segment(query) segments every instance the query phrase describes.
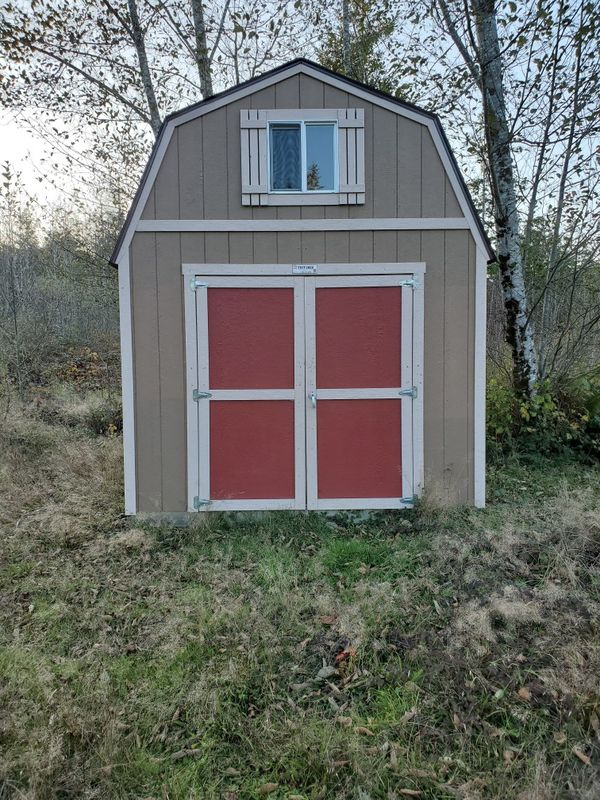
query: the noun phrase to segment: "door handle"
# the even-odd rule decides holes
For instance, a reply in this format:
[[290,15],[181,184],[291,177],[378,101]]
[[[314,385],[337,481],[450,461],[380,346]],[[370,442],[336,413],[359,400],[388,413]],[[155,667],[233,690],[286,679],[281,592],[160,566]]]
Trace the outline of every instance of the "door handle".
[[312,391],[309,396],[311,403],[313,408],[316,408],[316,403],[317,399],[316,392]]

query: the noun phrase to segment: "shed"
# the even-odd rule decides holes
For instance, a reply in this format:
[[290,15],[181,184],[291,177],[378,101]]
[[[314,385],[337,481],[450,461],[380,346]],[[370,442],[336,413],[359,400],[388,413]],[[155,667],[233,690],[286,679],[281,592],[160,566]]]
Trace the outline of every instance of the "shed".
[[167,117],[162,127],[111,259],[119,271],[124,426],[125,504],[127,514],[216,510],[405,508],[425,491],[447,503],[485,504],[485,363],[486,265],[493,253],[437,116],[300,58]]

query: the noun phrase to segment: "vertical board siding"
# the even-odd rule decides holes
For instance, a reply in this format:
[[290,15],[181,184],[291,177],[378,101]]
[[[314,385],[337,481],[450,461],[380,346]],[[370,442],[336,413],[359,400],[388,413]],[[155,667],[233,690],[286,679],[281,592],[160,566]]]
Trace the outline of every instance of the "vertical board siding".
[[158,329],[161,408],[160,430],[161,436],[162,510],[186,508],[186,468],[184,455],[186,448],[185,415],[185,368],[183,315],[182,278],[177,281],[172,278],[181,265],[180,236],[167,234],[157,234],[156,239]]
[[424,384],[423,398],[424,408],[425,487],[437,499],[445,503],[448,499],[445,491],[444,418],[444,344],[446,311],[445,300],[445,268],[444,231],[430,231],[422,233],[421,257],[428,267],[425,276]]
[[421,183],[422,201],[420,214],[424,217],[434,217],[438,218],[444,216],[445,196],[445,184],[446,174],[430,133],[426,128],[422,128],[421,169],[422,178]]
[[421,152],[424,126],[410,120],[397,116],[397,205],[395,213],[398,217],[420,217],[422,201],[422,171]]
[[155,211],[157,219],[174,219],[180,216],[179,196],[180,188],[179,180],[178,129],[176,128],[167,148],[164,158],[157,175],[154,186],[155,194]]
[[[222,107],[202,117],[203,132],[202,139],[202,148],[204,167],[204,218],[220,219],[227,218],[228,210],[227,149],[227,107]],[[238,195],[241,191],[241,185],[237,187]],[[236,123],[239,128],[239,115]]]
[[194,120],[178,127],[179,141],[178,153],[179,157],[179,192],[180,214],[182,219],[200,219],[204,217],[204,174],[202,152],[203,125],[200,120]]
[[[356,231],[240,233],[135,233],[131,248],[137,485],[139,511],[182,511],[186,509],[185,376],[183,293],[188,289],[181,277],[181,263],[320,263],[426,261],[425,289],[424,450],[427,490],[444,501],[473,501],[473,380],[475,320],[475,245],[469,231],[407,231]],[[278,219],[372,217],[462,217],[460,206],[426,127],[301,74],[177,127],[143,211],[143,218],[221,219],[230,218]],[[242,170],[239,113],[241,107],[256,110],[275,108],[364,108],[365,118],[365,205],[301,206],[243,206],[241,199]],[[344,176],[360,178],[360,168],[354,158]],[[356,143],[357,128],[349,129]]]
[[137,510],[154,512],[162,510],[162,478],[161,403],[157,274],[155,233],[136,233],[133,239],[131,249],[133,327],[135,422],[137,493]]
[[446,291],[445,297],[444,374],[444,444],[446,488],[451,501],[466,502],[469,494],[468,426],[469,390],[469,347],[468,334],[469,330],[468,307],[469,285],[469,233],[465,231],[446,231],[445,235]]

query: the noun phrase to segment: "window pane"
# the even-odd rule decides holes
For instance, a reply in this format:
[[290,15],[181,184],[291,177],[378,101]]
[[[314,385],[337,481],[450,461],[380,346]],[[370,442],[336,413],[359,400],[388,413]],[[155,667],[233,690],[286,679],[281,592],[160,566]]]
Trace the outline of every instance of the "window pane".
[[271,190],[284,190],[301,191],[301,157],[300,150],[301,144],[300,125],[274,125],[270,127],[271,147]]
[[306,128],[306,148],[307,190],[334,190],[334,134],[335,126],[331,124],[308,124]]

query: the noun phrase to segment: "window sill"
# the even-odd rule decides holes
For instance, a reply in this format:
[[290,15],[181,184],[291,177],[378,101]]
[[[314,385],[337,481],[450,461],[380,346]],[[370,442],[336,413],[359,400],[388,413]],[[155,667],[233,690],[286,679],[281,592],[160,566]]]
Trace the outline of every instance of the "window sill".
[[337,192],[274,192],[260,195],[260,205],[277,206],[339,205],[347,202],[347,195]]

